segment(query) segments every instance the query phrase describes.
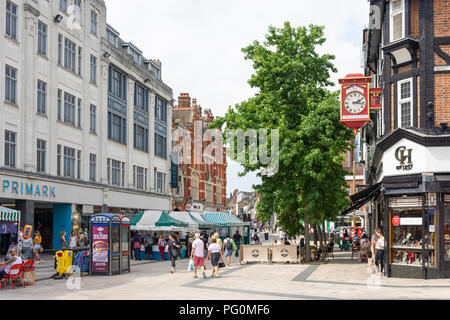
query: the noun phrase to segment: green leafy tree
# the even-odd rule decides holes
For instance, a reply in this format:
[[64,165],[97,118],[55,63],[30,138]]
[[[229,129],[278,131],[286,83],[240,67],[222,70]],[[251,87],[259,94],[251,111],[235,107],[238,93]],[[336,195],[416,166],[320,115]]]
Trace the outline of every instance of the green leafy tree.
[[[299,234],[310,223],[320,224],[325,220],[331,221],[348,205],[345,176],[342,164],[343,158],[342,153],[350,148],[349,142],[353,132],[339,123],[339,112],[338,93],[331,93],[327,88],[334,83],[329,82],[330,72],[337,72],[331,61],[335,57],[327,54],[319,55],[315,48],[325,42],[323,27],[314,26],[294,28],[286,21],[282,29],[270,26],[263,45],[257,41],[241,50],[245,53],[245,60],[252,60],[255,71],[248,82],[251,87],[258,88],[259,92],[253,97],[230,108],[224,117],[215,120],[211,126],[229,129],[269,129],[268,141],[271,142],[270,129],[279,129],[279,167],[276,174],[269,176],[261,175],[260,171],[268,167],[260,162],[252,163],[248,160],[248,147],[251,143],[247,141],[247,155],[241,175],[257,170],[263,182],[254,188],[262,196],[257,208],[259,218],[267,222],[275,212],[278,218],[278,224],[291,234]],[[309,262],[309,231],[305,230],[307,259]],[[235,141],[227,141],[235,145]],[[267,147],[260,144],[261,149]]]

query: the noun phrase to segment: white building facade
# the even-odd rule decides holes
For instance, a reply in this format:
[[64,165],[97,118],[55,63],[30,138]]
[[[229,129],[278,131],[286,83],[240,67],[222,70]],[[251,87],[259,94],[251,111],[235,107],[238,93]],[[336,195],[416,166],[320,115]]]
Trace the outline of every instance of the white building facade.
[[99,212],[115,212],[130,213],[146,209],[170,210],[171,202],[168,181],[170,166],[170,149],[173,96],[172,89],[161,80],[161,63],[157,60],[147,60],[136,46],[121,39],[119,33],[106,23],[106,8],[103,0],[0,0],[0,15],[5,22],[0,24],[0,109],[0,203],[22,211],[22,224],[29,224],[41,231],[45,248],[59,248],[60,231],[69,233],[86,227],[88,215]]

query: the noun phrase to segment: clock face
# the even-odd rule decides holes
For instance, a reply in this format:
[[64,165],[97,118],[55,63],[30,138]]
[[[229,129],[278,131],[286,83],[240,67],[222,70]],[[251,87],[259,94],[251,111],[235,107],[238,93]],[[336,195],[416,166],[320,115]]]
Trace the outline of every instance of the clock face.
[[366,99],[364,95],[361,93],[356,91],[350,93],[345,97],[344,104],[345,109],[350,113],[357,114],[361,112],[365,109],[366,105]]

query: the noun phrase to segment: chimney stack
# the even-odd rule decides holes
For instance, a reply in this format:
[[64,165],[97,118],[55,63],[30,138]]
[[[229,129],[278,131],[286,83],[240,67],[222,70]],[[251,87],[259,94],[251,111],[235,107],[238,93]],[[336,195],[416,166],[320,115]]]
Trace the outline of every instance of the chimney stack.
[[192,106],[191,105],[191,98],[189,97],[189,93],[180,93],[179,97],[178,98],[178,106],[183,108]]

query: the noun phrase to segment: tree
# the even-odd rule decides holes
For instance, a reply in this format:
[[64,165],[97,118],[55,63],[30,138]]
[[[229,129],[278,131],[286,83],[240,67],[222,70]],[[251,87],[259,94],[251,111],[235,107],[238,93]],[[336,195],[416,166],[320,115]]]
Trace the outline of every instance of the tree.
[[[300,234],[302,220],[305,228],[305,239],[307,258],[309,262],[309,247],[308,224],[322,224],[324,220],[333,220],[348,204],[346,190],[345,172],[342,167],[343,153],[351,147],[348,142],[352,137],[351,131],[339,123],[339,112],[338,93],[332,93],[326,87],[333,84],[329,81],[330,71],[337,72],[331,61],[334,57],[328,54],[318,55],[315,47],[324,43],[323,27],[314,26],[294,28],[286,21],[283,28],[269,27],[265,42],[261,44],[257,41],[241,50],[245,53],[245,59],[252,61],[255,71],[248,82],[252,87],[259,88],[259,92],[253,97],[229,109],[225,116],[212,122],[214,127],[223,127],[226,123],[226,129],[279,129],[279,166],[276,174],[269,176],[261,175],[261,170],[268,167],[260,162],[251,164],[246,157],[241,175],[251,171],[257,171],[262,180],[261,184],[253,187],[262,196],[257,208],[261,221],[268,221],[275,212],[280,225],[290,234]],[[269,132],[269,144],[272,137]]]

